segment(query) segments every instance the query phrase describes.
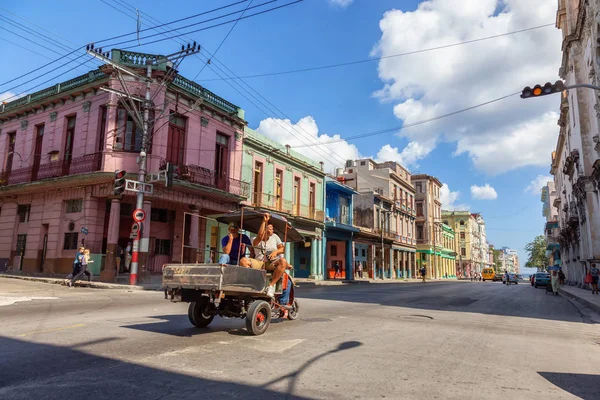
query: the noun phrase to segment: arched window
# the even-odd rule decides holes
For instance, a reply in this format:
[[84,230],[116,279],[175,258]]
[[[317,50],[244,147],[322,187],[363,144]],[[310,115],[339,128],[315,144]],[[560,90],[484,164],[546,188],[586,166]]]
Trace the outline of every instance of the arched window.
[[460,220],[460,225],[463,226],[464,226],[464,221],[462,220]]

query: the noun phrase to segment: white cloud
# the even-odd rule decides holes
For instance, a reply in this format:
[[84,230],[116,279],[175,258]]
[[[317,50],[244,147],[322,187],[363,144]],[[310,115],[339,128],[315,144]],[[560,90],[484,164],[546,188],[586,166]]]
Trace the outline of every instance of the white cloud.
[[529,185],[525,188],[525,192],[528,192],[534,195],[540,195],[541,191],[542,188],[548,184],[548,182],[549,182],[553,181],[553,177],[549,175],[539,175],[534,179],[533,179]]
[[[555,81],[561,58],[561,33],[553,26],[484,41],[401,57],[382,59],[379,63],[379,76],[385,85],[374,94],[382,100],[394,103],[393,114],[407,125],[491,100],[544,80]],[[457,143],[456,154],[468,154],[477,169],[493,175],[529,165],[548,165],[558,131],[556,124],[559,97],[551,96],[526,102],[516,96],[462,114],[404,130],[399,133],[410,141],[423,145],[445,141]],[[405,12],[395,9],[385,13],[380,22],[381,38],[373,51],[373,55],[384,56],[441,46],[546,24],[555,20],[556,4],[545,0],[464,0],[458,8],[453,0],[431,0],[421,2],[415,11]]]
[[471,191],[471,195],[474,199],[485,200],[495,200],[498,196],[496,191],[493,187],[488,184],[486,184],[483,186],[472,185],[470,189]]
[[[346,160],[353,160],[361,158],[358,148],[354,145],[342,140],[334,143],[319,145],[314,145],[317,143],[326,143],[335,140],[340,140],[341,136],[337,134],[332,136],[325,134],[320,134],[318,126],[316,122],[312,116],[307,116],[294,123],[287,119],[283,120],[281,119],[269,118],[262,120],[256,130],[260,133],[277,142],[283,144],[288,144],[296,151],[316,161],[323,161],[326,172],[333,173],[335,168],[339,167],[343,167]],[[308,144],[311,146],[302,147]]]
[[389,144],[382,146],[375,158],[376,162],[394,161],[408,168],[415,168],[419,166],[418,161],[424,158],[432,151],[436,144],[421,144],[417,142],[410,142],[401,152],[397,147],[393,147]]
[[9,91],[7,92],[0,93],[0,103],[5,101],[9,102],[15,100],[21,96],[16,96],[16,94],[12,92]]
[[344,8],[350,5],[353,1],[354,0],[328,0],[330,4]]
[[460,196],[460,191],[451,191],[448,185],[444,182],[440,190],[440,201],[442,204],[442,209],[452,211],[462,211],[469,210],[469,206],[465,204],[454,204],[458,200]]

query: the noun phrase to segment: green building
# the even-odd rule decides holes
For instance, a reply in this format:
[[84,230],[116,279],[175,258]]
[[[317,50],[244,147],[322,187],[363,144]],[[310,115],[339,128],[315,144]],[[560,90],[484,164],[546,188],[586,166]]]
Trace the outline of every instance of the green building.
[[[323,248],[324,215],[325,203],[325,175],[322,163],[314,161],[246,127],[244,132],[241,181],[250,183],[250,193],[244,205],[276,213],[286,217],[291,223],[304,237],[304,243],[287,243],[285,256],[294,267],[294,276],[318,279],[324,277],[323,262],[324,257]],[[226,227],[220,227],[218,237],[223,237],[226,233]]]

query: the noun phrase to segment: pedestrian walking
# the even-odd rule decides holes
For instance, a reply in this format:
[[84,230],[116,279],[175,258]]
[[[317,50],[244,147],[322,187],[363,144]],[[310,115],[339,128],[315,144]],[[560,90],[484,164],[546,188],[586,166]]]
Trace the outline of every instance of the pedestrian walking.
[[558,295],[559,280],[559,276],[557,271],[555,270],[553,270],[551,274],[551,285],[554,295]]
[[126,247],[124,256],[125,260],[125,266],[124,264],[125,270],[127,273],[128,271],[129,273],[132,256],[131,251],[132,253],[132,244],[133,243],[129,242]]
[[73,286],[76,281],[81,279],[85,274],[88,278],[88,282],[91,282],[92,275],[87,266],[94,261],[90,259],[90,253],[89,249],[84,249],[82,256],[80,257],[81,263],[78,273],[74,275],[69,283],[69,286]]
[[74,259],[72,268],[72,272],[65,277],[65,284],[68,286],[72,286],[72,279],[80,273],[82,264],[83,262],[83,257],[85,249],[84,247],[80,247],[77,252]]
[[592,263],[591,265],[590,272],[592,279],[591,286],[592,284],[592,294],[599,294],[598,290],[600,271],[596,266],[596,264]]
[[564,285],[565,283],[565,278],[566,278],[564,273],[561,268],[558,273],[559,277],[559,283],[560,285]]
[[426,267],[424,266],[422,267],[421,267],[420,271],[422,278],[422,282],[425,283],[426,283]]

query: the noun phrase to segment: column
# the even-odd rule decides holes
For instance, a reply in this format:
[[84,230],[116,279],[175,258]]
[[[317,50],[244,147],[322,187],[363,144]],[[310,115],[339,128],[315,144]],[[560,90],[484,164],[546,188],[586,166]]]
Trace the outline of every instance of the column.
[[120,213],[120,200],[117,198],[112,198],[111,203],[107,236],[107,253],[104,268],[100,273],[100,280],[106,282],[114,282],[116,274],[116,257],[115,253],[117,249],[117,245],[119,237]]
[[368,245],[367,248],[366,272],[368,278],[370,278],[374,277],[374,275],[370,275],[373,273],[374,269],[374,245]]
[[311,251],[310,270],[310,274],[309,278],[311,279],[315,279],[316,280],[317,273],[319,252],[317,248],[318,244],[318,242],[314,236],[311,240]]
[[404,251],[401,251],[401,257],[402,273],[402,277],[405,279],[407,277],[406,266],[406,251],[402,250]]
[[353,250],[352,241],[348,240],[347,242],[346,240],[346,264],[345,268],[346,272],[346,280],[354,280],[354,271],[353,254],[354,256]]
[[394,260],[393,254],[394,250],[390,247],[389,254],[389,269],[388,276],[391,280],[393,278]]
[[199,225],[199,210],[196,209],[191,212],[190,218],[190,237],[189,246],[190,244],[189,255],[190,253],[189,262],[199,263],[198,262],[200,254]]
[[317,280],[323,280],[325,275],[325,262],[326,252],[325,254],[326,246],[326,239],[323,234],[317,242],[318,246],[317,249],[318,253],[317,276]]

